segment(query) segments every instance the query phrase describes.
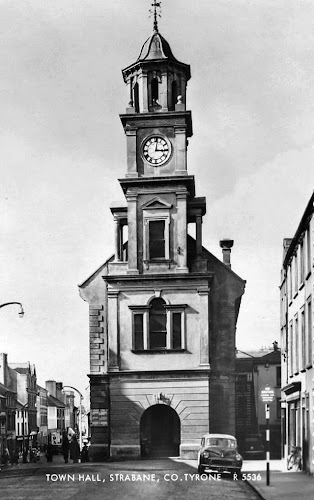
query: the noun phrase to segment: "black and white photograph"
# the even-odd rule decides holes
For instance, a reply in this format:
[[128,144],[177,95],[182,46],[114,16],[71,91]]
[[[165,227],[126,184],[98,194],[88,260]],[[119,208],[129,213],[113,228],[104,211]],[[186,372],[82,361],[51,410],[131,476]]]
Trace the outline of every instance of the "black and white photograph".
[[314,5],[313,0],[0,0],[0,411],[0,500],[148,500],[176,500],[308,500],[314,496]]

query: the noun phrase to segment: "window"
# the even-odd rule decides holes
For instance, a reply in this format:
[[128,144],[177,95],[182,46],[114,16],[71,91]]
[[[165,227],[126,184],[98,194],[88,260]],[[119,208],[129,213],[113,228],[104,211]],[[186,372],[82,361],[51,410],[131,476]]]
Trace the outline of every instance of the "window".
[[299,372],[299,341],[298,322],[298,315],[295,315],[294,324],[294,353],[292,354],[294,357],[294,371],[295,373]]
[[276,385],[277,387],[281,387],[281,366],[277,366],[276,369]]
[[276,398],[276,418],[277,420],[281,419],[281,398],[279,397],[280,398]]
[[182,313],[176,312],[175,311],[172,315],[173,324],[172,327],[172,348],[175,349],[181,348],[182,322]]
[[305,327],[305,313],[304,309],[302,309],[301,314],[301,368],[305,370],[306,362],[306,352],[308,349],[306,336]]
[[156,259],[165,258],[165,220],[155,220],[153,221],[149,221],[149,255],[150,259]]
[[171,110],[175,110],[175,106],[177,102],[178,93],[177,86],[177,82],[175,81],[173,81],[171,87],[171,103],[169,109]]
[[134,334],[134,346],[135,350],[139,350],[144,348],[143,337],[144,332],[143,325],[143,315],[144,314],[140,313],[138,314],[134,314],[133,318],[134,318],[133,328]]
[[148,306],[129,306],[132,312],[133,338],[133,351],[174,350],[180,350],[185,349],[185,312],[186,304],[180,305],[169,305],[161,298],[157,297],[152,300]]
[[307,273],[310,273],[311,269],[311,241],[310,226],[307,231]]
[[304,282],[305,274],[305,264],[304,245],[304,240],[302,240],[300,244],[300,285]]
[[312,343],[313,342],[312,337],[312,305],[311,298],[309,298],[307,302],[307,332],[306,336],[307,340],[307,348],[306,352],[307,356],[306,363],[308,365],[312,365],[312,356],[313,352]]
[[166,348],[167,346],[166,339],[167,335],[166,324],[167,320],[166,315],[166,311],[164,305],[165,304],[164,300],[160,298],[155,298],[151,303],[151,309],[149,315],[149,343],[150,349]]
[[135,112],[138,113],[139,113],[139,86],[137,82],[134,86],[134,104]]
[[288,347],[289,365],[289,376],[292,376],[293,374],[293,351],[294,347],[293,336],[293,324],[292,320],[289,324],[289,337],[288,342],[289,346]]
[[151,86],[152,106],[156,105],[158,103],[159,95],[158,83],[158,79],[156,77],[152,79]]
[[294,257],[294,292],[297,293],[298,291],[298,262],[297,253]]
[[143,261],[149,266],[149,262],[152,261],[158,263],[169,262],[170,258],[170,210],[172,205],[158,197],[154,197],[142,206],[143,214]]
[[288,296],[289,302],[291,302],[292,298],[292,263],[291,263],[288,269],[288,283],[289,281]]
[[47,409],[41,409],[40,412],[40,425],[42,426],[46,426],[47,424]]

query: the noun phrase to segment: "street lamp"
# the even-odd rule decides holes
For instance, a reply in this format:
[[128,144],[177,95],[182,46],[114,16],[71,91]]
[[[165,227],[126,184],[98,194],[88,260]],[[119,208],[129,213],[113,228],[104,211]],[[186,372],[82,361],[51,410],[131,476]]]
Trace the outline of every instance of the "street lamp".
[[20,306],[20,312],[18,313],[21,318],[24,316],[24,312],[22,304],[19,302],[9,302],[1,304],[0,303],[0,308],[4,308],[3,307],[16,304]]
[[79,436],[80,450],[82,450],[82,404],[83,396],[79,390],[72,386],[65,385],[67,386],[63,386],[63,390],[66,388],[72,389],[78,393],[80,398],[80,405],[79,412],[80,410],[79,428],[80,426],[79,432]]

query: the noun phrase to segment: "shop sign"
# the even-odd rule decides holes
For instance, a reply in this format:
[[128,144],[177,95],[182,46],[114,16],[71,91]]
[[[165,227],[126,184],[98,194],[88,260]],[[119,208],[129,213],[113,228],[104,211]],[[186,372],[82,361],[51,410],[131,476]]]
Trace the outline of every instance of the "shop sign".
[[275,392],[273,388],[267,385],[260,391],[260,398],[262,402],[266,404],[271,403],[274,401],[275,397]]

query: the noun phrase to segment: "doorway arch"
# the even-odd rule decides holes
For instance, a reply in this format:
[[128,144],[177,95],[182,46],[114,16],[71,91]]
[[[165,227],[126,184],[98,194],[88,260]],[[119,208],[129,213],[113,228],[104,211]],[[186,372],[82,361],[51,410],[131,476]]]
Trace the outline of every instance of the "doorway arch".
[[176,411],[169,406],[162,404],[158,404],[150,407],[142,414],[140,425],[141,447],[141,456],[146,458],[177,456],[179,455],[180,435],[180,419]]

